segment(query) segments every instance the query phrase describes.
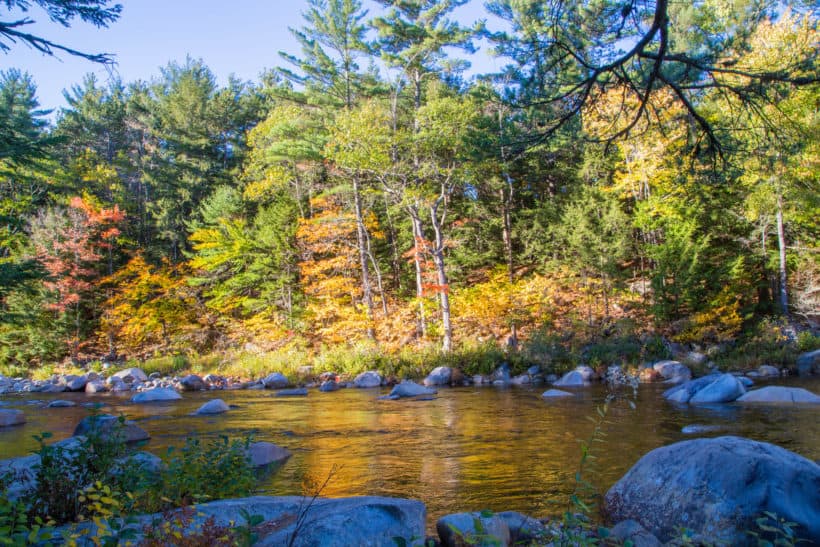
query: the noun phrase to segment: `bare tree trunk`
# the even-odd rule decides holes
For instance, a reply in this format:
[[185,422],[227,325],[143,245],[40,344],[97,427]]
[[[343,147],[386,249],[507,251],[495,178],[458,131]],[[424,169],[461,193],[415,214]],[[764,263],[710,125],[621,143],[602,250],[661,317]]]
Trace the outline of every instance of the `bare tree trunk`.
[[357,227],[357,241],[360,263],[361,277],[364,301],[366,306],[366,313],[368,322],[367,331],[367,336],[374,340],[376,339],[373,323],[374,319],[372,292],[368,266],[367,238],[366,229],[363,219],[361,200],[358,177],[354,175],[353,180],[354,205]]
[[431,222],[434,230],[435,238],[435,247],[432,252],[437,274],[437,288],[440,298],[440,308],[443,331],[442,351],[447,352],[452,351],[452,329],[449,298],[449,286],[445,266],[444,253],[443,255],[444,245],[441,224],[437,215],[436,206],[431,206]]
[[423,240],[423,235],[422,226],[417,207],[414,205],[408,206],[408,211],[411,217],[413,235],[414,237],[414,262],[416,281],[416,292],[419,308],[419,312],[417,326],[417,332],[420,337],[426,337],[426,323],[423,299],[424,295],[423,286],[423,274],[421,261]]
[[[502,207],[502,214],[503,228],[502,235],[506,258],[507,265],[508,281],[512,285],[514,281],[514,268],[512,242],[511,212],[513,196],[513,186],[511,177],[505,172],[504,176],[508,189],[507,193],[502,186],[500,192],[500,196]],[[509,343],[509,347],[516,348],[518,340],[517,335],[517,325],[514,319],[510,322],[511,328]]]
[[781,193],[778,190],[777,201],[777,211],[776,215],[779,258],[779,274],[780,278],[779,295],[779,302],[784,316],[789,316],[788,303],[787,276],[786,255],[786,250],[785,233],[783,219],[783,206]]

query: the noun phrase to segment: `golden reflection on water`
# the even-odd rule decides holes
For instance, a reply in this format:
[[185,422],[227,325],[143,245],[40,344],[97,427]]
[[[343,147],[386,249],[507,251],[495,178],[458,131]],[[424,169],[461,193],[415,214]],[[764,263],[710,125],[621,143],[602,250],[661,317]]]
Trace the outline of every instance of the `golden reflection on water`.
[[[24,426],[0,430],[0,457],[21,456],[37,448],[31,436],[42,431],[54,431],[55,439],[66,438],[86,412],[84,408],[40,408],[55,398],[104,402],[104,412],[124,413],[153,435],[146,449],[163,456],[169,446],[183,444],[186,434],[241,436],[253,431],[256,439],[275,442],[293,450],[293,457],[275,474],[266,478],[261,486],[266,494],[299,494],[325,482],[332,469],[336,470],[321,494],[325,496],[380,495],[421,499],[428,505],[428,524],[445,513],[469,510],[516,510],[536,515],[555,514],[564,509],[580,455],[578,439],[589,436],[592,426],[588,419],[606,395],[602,387],[579,390],[576,398],[546,401],[539,397],[544,388],[503,389],[485,388],[444,389],[432,401],[377,401],[380,390],[343,390],[333,393],[310,392],[309,397],[279,398],[266,391],[240,391],[185,394],[184,400],[170,404],[132,405],[125,396],[87,396],[79,394],[3,396],[2,404],[23,409],[29,421]],[[659,386],[642,386],[635,411],[616,406],[608,416],[607,441],[600,445],[591,478],[604,491],[642,455],[654,448],[691,437],[683,434],[681,428],[689,424],[718,425],[725,429],[707,435],[733,434],[776,443],[811,459],[820,459],[820,408],[744,407],[736,404],[701,407],[674,406],[661,399]],[[205,401],[217,397],[239,407],[222,416],[202,417],[189,415]],[[799,385],[820,393],[820,378]]]

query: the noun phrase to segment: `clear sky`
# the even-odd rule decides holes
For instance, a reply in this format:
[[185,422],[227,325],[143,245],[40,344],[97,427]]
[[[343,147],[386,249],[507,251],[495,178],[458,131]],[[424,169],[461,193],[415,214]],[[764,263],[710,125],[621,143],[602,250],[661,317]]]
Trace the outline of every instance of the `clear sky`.
[[[282,64],[278,51],[300,52],[287,27],[300,27],[304,23],[301,14],[306,8],[306,0],[124,0],[119,0],[124,9],[119,20],[106,29],[99,29],[77,21],[68,29],[48,22],[44,13],[35,5],[28,14],[38,22],[25,30],[56,42],[86,52],[115,54],[117,65],[112,69],[99,66],[85,60],[61,53],[58,58],[46,56],[19,43],[6,54],[0,53],[0,70],[13,67],[28,71],[38,86],[38,98],[43,108],[54,109],[65,106],[62,91],[80,83],[86,73],[95,72],[104,83],[112,70],[126,83],[136,80],[149,80],[159,74],[159,68],[171,61],[184,61],[187,55],[203,59],[223,85],[231,73],[244,80],[256,81],[263,70]],[[481,0],[472,0],[456,12],[457,18],[466,23],[487,18]],[[489,72],[499,68],[502,63],[489,57],[484,46],[471,60],[474,72]],[[364,0],[371,16],[379,12],[379,8]],[[3,8],[0,16],[4,21],[11,18]]]

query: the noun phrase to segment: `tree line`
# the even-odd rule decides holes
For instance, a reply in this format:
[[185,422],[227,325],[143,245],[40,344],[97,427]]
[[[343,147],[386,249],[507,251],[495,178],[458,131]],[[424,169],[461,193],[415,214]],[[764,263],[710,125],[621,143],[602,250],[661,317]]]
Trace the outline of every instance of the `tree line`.
[[[485,7],[504,30],[459,23],[452,13],[467,0],[376,0],[380,11],[372,16],[358,0],[307,0],[302,28],[291,29],[298,52],[281,53],[283,64],[250,83],[232,79],[222,87],[201,60],[171,62],[149,81],[101,83],[91,75],[65,93],[67,105],[50,125],[37,102],[35,81],[21,69],[4,70],[0,81],[0,362],[27,365],[58,359],[224,349],[250,342],[272,349],[293,343],[316,349],[364,342],[386,349],[439,343],[443,351],[473,339],[517,340],[562,324],[604,335],[626,318],[690,341],[727,341],[760,317],[777,313],[816,323],[820,306],[818,236],[818,43],[815,7],[758,1],[685,3],[633,0],[584,2],[489,0]],[[501,72],[467,79],[463,71],[481,39],[508,63]]]

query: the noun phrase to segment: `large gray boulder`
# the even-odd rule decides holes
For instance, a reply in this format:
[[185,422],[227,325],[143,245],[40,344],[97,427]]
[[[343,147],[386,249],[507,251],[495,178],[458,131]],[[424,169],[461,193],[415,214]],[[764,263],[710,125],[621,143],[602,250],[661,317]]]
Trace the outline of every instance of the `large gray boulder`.
[[820,542],[820,466],[801,456],[771,444],[729,436],[685,441],[653,450],[640,459],[607,493],[604,500],[605,511],[611,521],[635,520],[663,543],[677,536],[679,528],[685,528],[710,541],[732,545],[745,545],[751,543],[747,530],[755,530],[755,520],[764,512],[770,512],[798,524],[797,536]]
[[62,382],[66,387],[67,391],[75,392],[84,390],[88,379],[87,375],[67,375],[62,378]]
[[716,380],[720,376],[717,374],[713,374],[693,380],[684,383],[666,390],[663,394],[664,398],[673,402],[682,403],[688,403],[694,394]]
[[666,360],[655,363],[652,368],[668,383],[681,383],[691,380],[692,376],[691,370],[688,367],[677,361],[671,360]]
[[573,370],[563,375],[560,379],[553,383],[553,386],[564,387],[580,387],[589,385],[589,381],[585,379],[584,374],[576,370]]
[[388,397],[393,399],[402,398],[414,397],[426,395],[433,395],[437,393],[436,389],[428,388],[411,381],[403,381],[393,387]]
[[219,399],[213,399],[203,404],[195,413],[197,415],[213,415],[227,412],[231,409],[223,400]]
[[191,375],[187,375],[180,380],[180,385],[182,386],[184,391],[199,391],[208,389],[208,386],[202,378],[198,375],[194,374],[189,374]]
[[269,375],[262,379],[262,383],[266,389],[280,389],[288,387],[290,385],[290,381],[288,379],[284,374],[276,372]]
[[366,371],[356,376],[353,383],[356,388],[372,388],[381,386],[382,379],[381,375],[375,371]]
[[109,378],[115,378],[127,383],[141,382],[145,382],[148,380],[148,376],[139,368],[135,367],[129,367],[114,374]]
[[750,403],[769,403],[792,404],[800,403],[807,404],[820,404],[820,396],[802,388],[798,388],[777,386],[767,386],[757,390],[750,391],[737,399],[737,402]]
[[132,402],[137,403],[161,402],[168,401],[172,401],[182,399],[182,396],[172,388],[168,388],[158,387],[135,394],[131,399]]
[[738,378],[731,374],[721,374],[715,380],[696,392],[689,401],[690,404],[724,403],[734,401],[746,392],[745,387]]
[[812,374],[820,373],[820,349],[818,349],[813,351],[804,353],[798,356],[796,364],[798,375],[805,376]]
[[490,512],[473,512],[469,513],[459,513],[446,515],[438,520],[436,524],[436,529],[443,547],[482,546],[506,546],[511,544],[510,531],[506,521],[497,514]]
[[6,427],[16,425],[24,424],[26,421],[24,413],[22,411],[15,409],[0,409],[0,427]]
[[260,441],[250,444],[246,451],[246,456],[253,467],[264,467],[273,464],[279,464],[285,462],[292,454],[288,449],[269,442]]
[[99,414],[84,417],[74,429],[73,436],[86,436],[96,430],[103,438],[112,438],[116,435],[121,435],[121,440],[127,443],[131,443],[143,441],[150,439],[150,435],[133,421],[127,420],[121,422],[119,417],[107,414]]
[[439,386],[450,385],[453,373],[451,367],[441,366],[434,369],[422,382],[424,386]]

